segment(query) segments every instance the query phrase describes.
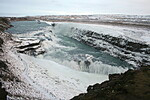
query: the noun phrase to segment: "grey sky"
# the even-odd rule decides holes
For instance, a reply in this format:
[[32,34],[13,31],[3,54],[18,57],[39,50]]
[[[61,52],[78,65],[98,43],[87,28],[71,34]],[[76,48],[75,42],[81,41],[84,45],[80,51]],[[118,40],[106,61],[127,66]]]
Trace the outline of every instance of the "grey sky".
[[38,15],[49,15],[49,14],[53,15],[57,15],[76,14],[143,14],[150,15],[150,0],[0,0],[0,16],[19,16]]

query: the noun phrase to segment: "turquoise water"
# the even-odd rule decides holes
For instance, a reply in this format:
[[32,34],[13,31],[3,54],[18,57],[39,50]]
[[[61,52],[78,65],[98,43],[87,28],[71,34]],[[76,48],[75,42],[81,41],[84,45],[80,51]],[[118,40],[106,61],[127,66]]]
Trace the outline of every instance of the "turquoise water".
[[14,27],[8,29],[7,32],[15,34],[19,34],[26,33],[34,31],[41,30],[46,26],[49,24],[43,23],[39,24],[38,25],[36,21],[20,21],[18,22],[13,22],[11,23]]

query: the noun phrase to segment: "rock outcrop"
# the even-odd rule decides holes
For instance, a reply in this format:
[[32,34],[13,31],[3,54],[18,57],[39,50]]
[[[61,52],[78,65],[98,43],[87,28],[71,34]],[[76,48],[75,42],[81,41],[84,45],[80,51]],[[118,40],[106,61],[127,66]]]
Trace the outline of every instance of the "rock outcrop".
[[115,74],[109,75],[109,81],[106,81],[100,84],[96,84],[87,88],[87,93],[83,93],[78,96],[76,96],[70,100],[149,100],[150,96],[150,77],[149,79],[150,73],[150,66],[146,66],[148,67],[141,67],[140,69],[134,70],[129,70],[123,74]]
[[9,19],[1,17],[0,18],[0,31],[3,31],[11,27],[13,26],[9,24],[11,23],[10,22]]
[[17,38],[18,46],[17,44],[16,48],[19,53],[22,53],[30,55],[35,56],[45,53],[45,51],[41,46],[41,40],[28,38],[24,39],[20,39],[22,38],[18,39]]
[[132,64],[135,64],[137,66],[146,65],[150,65],[150,45],[143,42],[137,41],[132,39],[128,37],[122,36],[118,37],[112,36],[106,34],[98,33],[92,31],[86,30],[81,30],[77,28],[72,28],[72,32],[73,31],[75,35],[74,34],[73,38],[79,41],[95,48],[102,51],[106,52],[111,55],[120,58],[122,60],[124,60]]

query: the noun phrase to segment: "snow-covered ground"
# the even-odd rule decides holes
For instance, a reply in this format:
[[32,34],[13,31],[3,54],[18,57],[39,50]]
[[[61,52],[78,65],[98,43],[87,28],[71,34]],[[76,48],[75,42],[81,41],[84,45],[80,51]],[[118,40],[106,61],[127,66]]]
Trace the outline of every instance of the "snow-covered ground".
[[123,27],[119,26],[105,25],[99,25],[99,26],[107,28],[114,30],[116,30],[118,34],[119,33],[121,35],[122,35],[129,38],[143,42],[147,43],[145,44],[150,44],[150,29],[141,28],[135,27]]
[[39,86],[43,87],[46,91],[50,92],[56,96],[58,98],[63,99],[67,99],[67,100],[73,97],[74,96],[80,94],[78,93],[86,92],[86,88],[90,85],[98,82],[99,83],[103,82],[103,81],[108,79],[108,76],[106,75],[101,75],[84,72],[77,71],[67,67],[61,65],[49,60],[41,59],[36,58],[32,57],[22,54],[20,55],[23,60],[23,61],[27,62],[28,70],[27,68],[26,75],[32,79],[35,84],[39,84]]

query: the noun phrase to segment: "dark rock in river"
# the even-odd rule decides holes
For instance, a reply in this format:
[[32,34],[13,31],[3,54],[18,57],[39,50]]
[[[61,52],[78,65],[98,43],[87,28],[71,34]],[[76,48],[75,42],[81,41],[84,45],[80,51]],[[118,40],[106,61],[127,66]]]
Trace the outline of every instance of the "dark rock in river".
[[50,24],[54,27],[57,25],[54,23]]
[[149,100],[150,96],[150,66],[146,66],[148,67],[141,67],[140,69],[136,70],[129,70],[123,74],[119,74],[109,75],[109,81],[106,81],[100,84],[98,84],[98,83],[92,86],[89,86],[87,90],[87,93],[83,93],[78,96],[75,97],[70,100]]

